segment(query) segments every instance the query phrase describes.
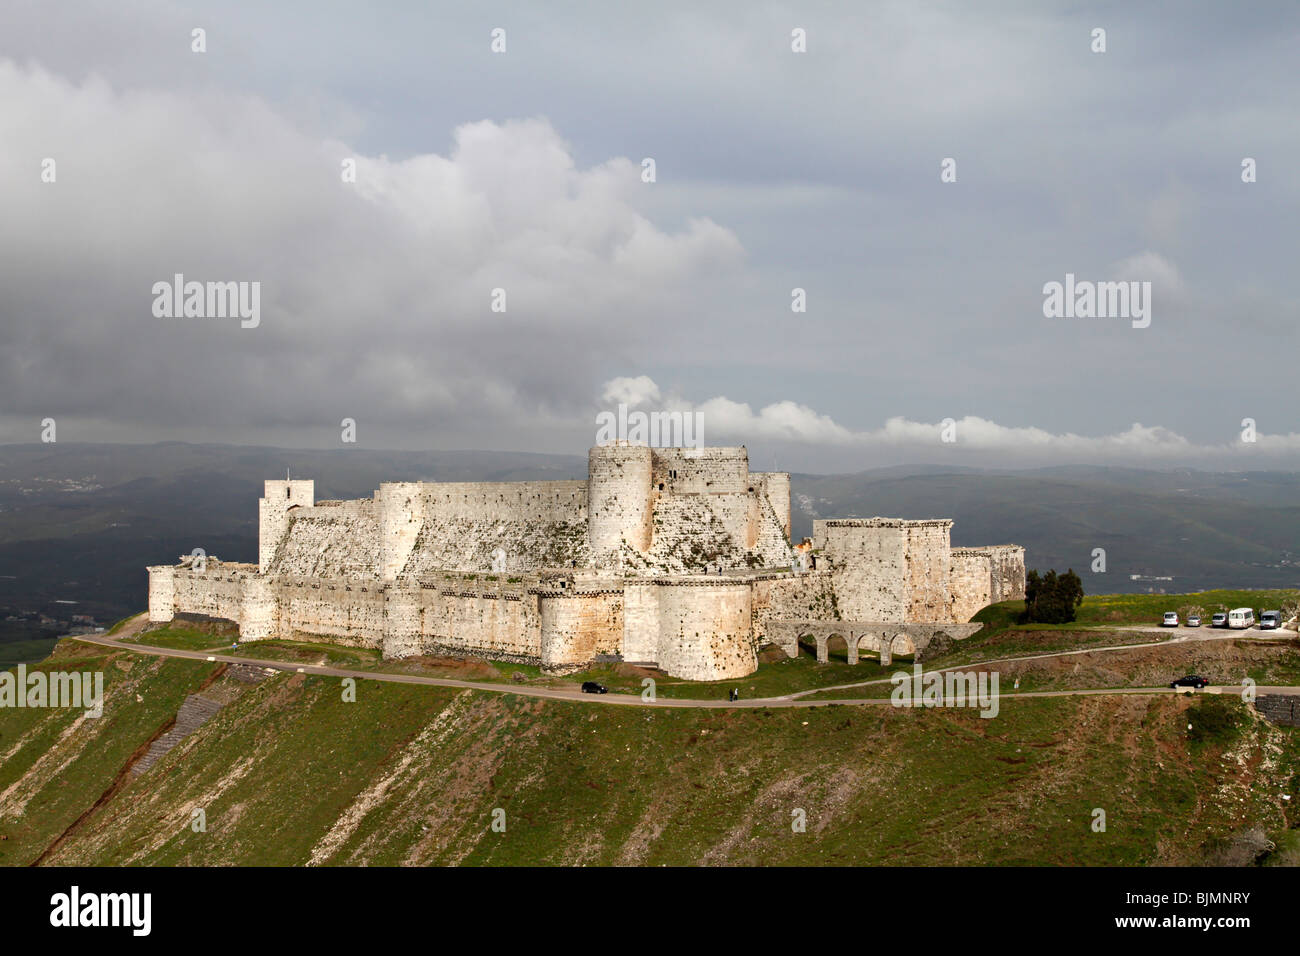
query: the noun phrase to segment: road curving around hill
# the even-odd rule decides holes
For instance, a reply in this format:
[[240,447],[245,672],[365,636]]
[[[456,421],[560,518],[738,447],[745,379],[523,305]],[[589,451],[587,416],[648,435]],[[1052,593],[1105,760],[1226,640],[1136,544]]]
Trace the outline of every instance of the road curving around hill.
[[[891,705],[891,698],[806,698],[830,692],[890,683],[889,678],[811,689],[777,697],[743,699],[738,701],[671,698],[644,699],[640,694],[587,694],[578,689],[527,687],[491,682],[473,681],[264,660],[249,657],[122,643],[122,638],[134,635],[144,623],[140,614],[115,635],[71,635],[68,639],[146,655],[246,665],[282,672],[464,689],[534,698],[594,704],[664,708],[736,709]],[[1166,641],[1149,644],[1111,646],[988,660],[935,669],[935,673],[963,670],[979,670],[1003,663],[1176,645],[1182,641]],[[1019,692],[995,695],[999,701],[1027,698],[1127,695],[1153,695],[1187,693],[1166,687],[1138,687]],[[1258,686],[1255,691],[1260,694],[1300,694],[1300,686]],[[1221,694],[1240,694],[1240,685],[1208,686],[1200,693]]]

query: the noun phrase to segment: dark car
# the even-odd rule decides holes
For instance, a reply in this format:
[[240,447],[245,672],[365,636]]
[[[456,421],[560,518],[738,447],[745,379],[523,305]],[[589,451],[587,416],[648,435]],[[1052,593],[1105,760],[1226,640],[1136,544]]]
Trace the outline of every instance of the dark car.
[[1188,675],[1172,682],[1169,686],[1174,689],[1182,687],[1190,687],[1198,689],[1203,688],[1210,683],[1206,678],[1195,675]]
[[1211,627],[1216,628],[1226,628],[1228,624],[1228,616],[1226,612],[1218,612],[1213,615]]
[[604,694],[608,692],[605,686],[593,681],[585,681],[581,687],[581,691],[585,693]]
[[1259,619],[1259,627],[1261,630],[1270,629],[1278,629],[1281,625],[1281,615],[1279,611],[1263,611]]

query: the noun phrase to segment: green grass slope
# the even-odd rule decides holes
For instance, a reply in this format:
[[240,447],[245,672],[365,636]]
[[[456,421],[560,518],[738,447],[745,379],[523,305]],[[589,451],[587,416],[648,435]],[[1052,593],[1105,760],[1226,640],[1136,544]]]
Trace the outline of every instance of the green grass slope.
[[[504,694],[360,680],[355,702],[346,702],[340,679],[281,673],[251,685],[205,662],[160,660],[66,641],[48,666],[102,668],[110,676],[105,716],[96,723],[62,711],[0,710],[0,863],[180,865],[854,864],[1178,864],[1218,860],[1246,829],[1260,829],[1287,848],[1292,826],[1280,793],[1297,793],[1300,733],[1265,724],[1236,699],[1109,697],[1006,701],[997,719],[983,720],[972,710],[900,710],[884,706],[733,710],[660,709],[535,700]],[[225,707],[141,776],[122,772],[196,689]],[[1098,807],[1106,812],[1106,832],[1091,828]],[[206,830],[195,832],[196,809],[206,815]],[[1197,707],[1219,708],[1203,722]]]

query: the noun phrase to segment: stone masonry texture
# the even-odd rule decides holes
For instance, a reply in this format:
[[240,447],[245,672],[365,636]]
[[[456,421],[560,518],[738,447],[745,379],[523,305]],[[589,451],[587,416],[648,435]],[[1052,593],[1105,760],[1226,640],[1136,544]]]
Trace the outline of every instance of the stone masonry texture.
[[162,623],[181,613],[230,620],[239,626],[242,639],[298,638],[377,648],[387,657],[437,654],[534,664],[553,674],[579,671],[599,657],[651,665],[684,680],[726,680],[753,673],[769,630],[779,624],[782,635],[834,621],[862,622],[863,627],[963,624],[985,605],[1024,596],[1024,549],[1014,545],[952,549],[949,520],[837,519],[815,521],[811,564],[797,560],[790,538],[790,475],[749,472],[746,448],[657,448],[621,442],[591,448],[586,481],[455,483],[383,483],[370,499],[315,501],[314,480],[267,480],[259,508],[259,551],[257,564],[189,560],[149,568],[149,620]]

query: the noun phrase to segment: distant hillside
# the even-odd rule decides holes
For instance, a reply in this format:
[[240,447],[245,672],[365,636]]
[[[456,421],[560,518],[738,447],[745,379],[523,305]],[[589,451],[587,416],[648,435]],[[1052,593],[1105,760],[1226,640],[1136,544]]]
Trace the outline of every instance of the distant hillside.
[[[383,480],[535,480],[585,477],[586,457],[479,451],[407,452],[353,448],[324,451],[175,443],[149,445],[0,445],[0,606],[30,610],[72,609],[109,621],[145,606],[146,564],[168,562],[198,546],[228,561],[256,559],[257,505],[264,479],[291,474],[314,478],[320,498],[369,497]],[[1295,551],[1300,540],[1300,476],[1293,473],[1222,474],[1079,467],[1000,473],[919,465],[832,476],[794,476],[792,517],[795,539],[811,533],[813,516],[952,517],[955,545],[1017,543],[1027,546],[1030,567],[1075,567],[1092,593],[1140,591],[1153,587],[1182,591],[1214,587],[1285,587],[1300,584]],[[1088,572],[1096,546],[1107,550],[1108,572],[1102,580]],[[1129,581],[1129,575],[1172,576],[1171,582]]]
[[[894,469],[839,476],[794,476],[791,532],[797,537],[810,534],[815,517],[949,517],[955,521],[951,539],[955,545],[1017,543],[1026,546],[1029,567],[1075,568],[1091,593],[1137,592],[1153,588],[1182,592],[1217,587],[1242,588],[1293,587],[1300,581],[1300,475],[1289,473],[1222,474],[1094,468],[1067,468],[1001,473],[916,468],[910,476]],[[1107,574],[1090,573],[1094,548],[1106,549]],[[1129,576],[1172,577],[1172,581],[1132,581]]]

